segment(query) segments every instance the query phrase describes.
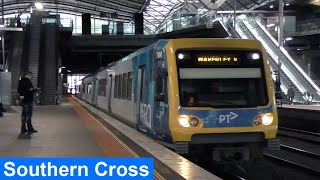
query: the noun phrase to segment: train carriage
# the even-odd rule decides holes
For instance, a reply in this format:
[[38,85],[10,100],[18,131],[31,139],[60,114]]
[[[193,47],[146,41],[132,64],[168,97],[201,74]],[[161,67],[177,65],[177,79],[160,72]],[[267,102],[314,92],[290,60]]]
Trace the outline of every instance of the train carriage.
[[[278,120],[275,102],[273,84],[266,54],[260,42],[253,40],[229,39],[175,39],[173,40],[160,40],[156,43],[137,51],[109,66],[95,74],[84,79],[83,86],[88,94],[80,96],[86,101],[95,105],[111,115],[140,130],[180,154],[189,154],[196,153],[200,155],[211,153],[215,161],[232,160],[248,160],[255,147],[268,147],[272,149],[279,149],[279,142],[276,137]],[[89,92],[89,85],[96,85],[97,93]]]

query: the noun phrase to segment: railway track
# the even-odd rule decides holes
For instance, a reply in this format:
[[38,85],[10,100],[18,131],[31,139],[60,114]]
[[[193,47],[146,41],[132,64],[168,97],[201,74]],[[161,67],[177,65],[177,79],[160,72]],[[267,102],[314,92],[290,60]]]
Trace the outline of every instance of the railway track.
[[293,138],[301,140],[315,144],[319,144],[320,146],[320,134],[318,133],[311,132],[300,130],[289,128],[283,127],[279,127],[278,136],[282,137],[286,137]]
[[264,156],[268,159],[273,160],[271,161],[276,161],[282,164],[284,164],[292,166],[300,170],[308,172],[314,174],[318,176],[320,175],[320,170],[310,167],[304,165],[300,163],[289,160],[285,158],[284,158],[274,155],[268,153],[264,153]]
[[320,134],[318,133],[311,132],[294,129],[281,127],[280,126],[278,134],[280,138],[281,142],[280,146],[282,150],[277,152],[272,151],[268,151],[264,153],[265,158],[275,162],[284,164],[289,165],[297,169],[305,171],[320,176],[320,146]]

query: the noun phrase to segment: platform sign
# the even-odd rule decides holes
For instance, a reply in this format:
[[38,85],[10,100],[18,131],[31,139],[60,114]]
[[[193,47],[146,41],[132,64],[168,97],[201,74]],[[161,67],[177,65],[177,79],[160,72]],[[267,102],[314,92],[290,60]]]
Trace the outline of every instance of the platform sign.
[[153,165],[154,163],[152,158],[0,158],[0,179],[29,179],[33,178],[40,179],[66,179],[70,178],[75,179],[106,179],[104,178],[113,179],[153,179],[154,169]]

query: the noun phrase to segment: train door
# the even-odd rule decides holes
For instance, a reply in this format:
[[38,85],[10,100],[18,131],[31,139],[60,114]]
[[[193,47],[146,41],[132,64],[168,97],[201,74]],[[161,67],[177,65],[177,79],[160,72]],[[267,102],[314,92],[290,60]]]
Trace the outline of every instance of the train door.
[[137,103],[136,105],[138,106],[137,111],[138,109],[137,120],[138,128],[143,131],[147,131],[147,129],[151,129],[151,108],[149,103],[148,102],[148,93],[149,95],[148,89],[148,85],[146,75],[146,66],[140,66],[138,72],[138,80],[137,99]]
[[108,109],[109,113],[112,113],[111,104],[112,93],[113,85],[113,78],[112,74],[108,76],[108,81],[106,81],[110,84],[107,86],[108,90],[107,93],[108,91],[108,103],[107,101],[108,105]]
[[165,56],[165,52],[161,49],[155,49],[153,64],[153,81],[155,82],[154,95],[154,109],[153,125],[157,138],[162,139],[168,134],[169,130],[169,120],[168,103],[167,76],[168,72],[167,68],[167,64]]

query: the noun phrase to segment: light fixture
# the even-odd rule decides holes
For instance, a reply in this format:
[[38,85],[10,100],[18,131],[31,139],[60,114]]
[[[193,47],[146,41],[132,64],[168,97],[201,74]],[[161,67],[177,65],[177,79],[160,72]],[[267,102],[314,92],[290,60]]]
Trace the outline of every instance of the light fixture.
[[36,2],[35,5],[36,8],[40,10],[43,9],[43,4],[39,2]]
[[267,27],[272,27],[276,25],[274,24],[273,22],[272,24],[268,24]]
[[263,116],[262,119],[262,124],[265,125],[270,125],[273,121],[273,117],[271,115],[267,114]]
[[259,59],[260,59],[260,55],[257,53],[253,53],[252,55],[252,59],[256,60]]
[[286,41],[290,41],[294,39],[291,37],[286,37],[285,39]]
[[184,127],[189,127],[190,125],[189,124],[189,120],[188,116],[183,115],[179,117],[178,120],[181,126]]
[[179,54],[178,57],[178,59],[183,59],[184,57],[184,55],[183,54]]
[[199,120],[196,118],[192,118],[190,121],[191,126],[195,127],[199,124]]
[[271,5],[270,4],[270,8],[273,8],[275,6]]
[[288,6],[291,4],[287,3],[284,5]]
[[299,48],[296,50],[300,51],[304,50]]

